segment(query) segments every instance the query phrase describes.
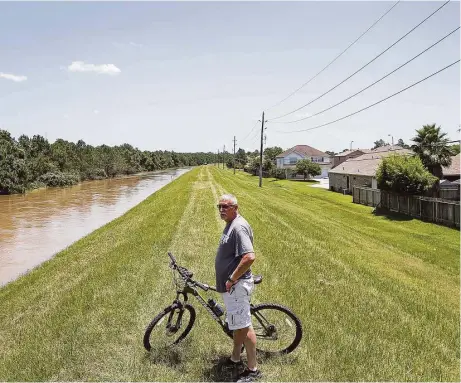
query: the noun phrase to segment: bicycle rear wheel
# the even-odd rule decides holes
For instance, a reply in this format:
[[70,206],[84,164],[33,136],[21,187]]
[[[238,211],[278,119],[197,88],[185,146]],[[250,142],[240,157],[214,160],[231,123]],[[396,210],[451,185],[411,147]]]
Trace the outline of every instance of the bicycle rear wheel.
[[268,356],[287,354],[293,351],[299,344],[302,338],[302,327],[301,322],[297,316],[289,309],[283,306],[276,304],[266,303],[253,306],[251,311],[252,317],[252,325],[256,334],[257,342],[256,348],[259,353]]
[[191,305],[186,304],[181,307],[175,303],[166,308],[153,319],[147,327],[144,335],[143,342],[145,349],[149,351],[154,348],[157,349],[161,349],[175,345],[181,341],[188,335],[192,328],[196,317],[195,309]]

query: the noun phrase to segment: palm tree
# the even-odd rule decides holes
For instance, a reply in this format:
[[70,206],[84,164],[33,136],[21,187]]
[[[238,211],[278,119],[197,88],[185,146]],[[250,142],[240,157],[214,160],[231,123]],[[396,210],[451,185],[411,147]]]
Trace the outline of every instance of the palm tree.
[[420,158],[425,167],[435,176],[441,179],[443,175],[442,167],[446,167],[451,165],[453,154],[448,144],[449,140],[445,133],[441,133],[441,127],[436,127],[436,124],[424,125],[421,129],[416,130],[417,134],[412,140],[415,144],[410,147]]

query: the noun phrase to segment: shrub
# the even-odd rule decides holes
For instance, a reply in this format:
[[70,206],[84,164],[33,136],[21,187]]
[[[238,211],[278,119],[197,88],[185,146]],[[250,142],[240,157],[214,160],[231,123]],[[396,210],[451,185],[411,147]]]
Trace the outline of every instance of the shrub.
[[424,166],[419,157],[415,156],[407,156],[395,154],[383,159],[378,168],[376,175],[379,189],[405,194],[420,194],[432,188],[437,180]]
[[41,182],[50,187],[58,187],[69,186],[77,184],[80,180],[78,175],[72,173],[54,172],[49,172],[39,177],[38,181]]

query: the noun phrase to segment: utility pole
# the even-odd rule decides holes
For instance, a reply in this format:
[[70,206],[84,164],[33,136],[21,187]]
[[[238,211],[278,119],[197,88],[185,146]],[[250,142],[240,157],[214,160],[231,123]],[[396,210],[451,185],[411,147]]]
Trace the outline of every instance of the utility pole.
[[262,118],[261,122],[262,122],[261,129],[261,133],[260,152],[260,163],[259,180],[259,187],[262,187],[262,163],[263,145],[263,141],[264,123],[264,110],[262,114]]
[[233,149],[233,160],[234,176],[236,171],[235,166],[235,154],[236,142],[236,138],[234,135],[234,141],[233,139],[234,144]]
[[223,147],[223,169],[225,169],[225,144]]
[[392,139],[392,146],[394,146],[394,139],[393,135],[389,134],[387,135],[390,136]]

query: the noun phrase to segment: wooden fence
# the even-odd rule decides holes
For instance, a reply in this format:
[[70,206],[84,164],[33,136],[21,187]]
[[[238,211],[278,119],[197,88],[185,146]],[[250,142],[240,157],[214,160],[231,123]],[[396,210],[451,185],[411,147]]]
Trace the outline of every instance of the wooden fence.
[[353,186],[353,202],[364,205],[375,207],[380,203],[381,199],[381,190],[377,189],[374,189],[366,187],[357,187]]
[[439,193],[439,198],[444,199],[460,201],[460,191],[459,187],[452,187],[448,188],[440,188]]
[[353,202],[369,206],[378,207],[389,211],[403,214],[422,219],[427,221],[439,223],[446,226],[451,226],[460,227],[460,202],[458,201],[420,196],[414,196],[402,195],[382,190],[363,187],[353,187]]

